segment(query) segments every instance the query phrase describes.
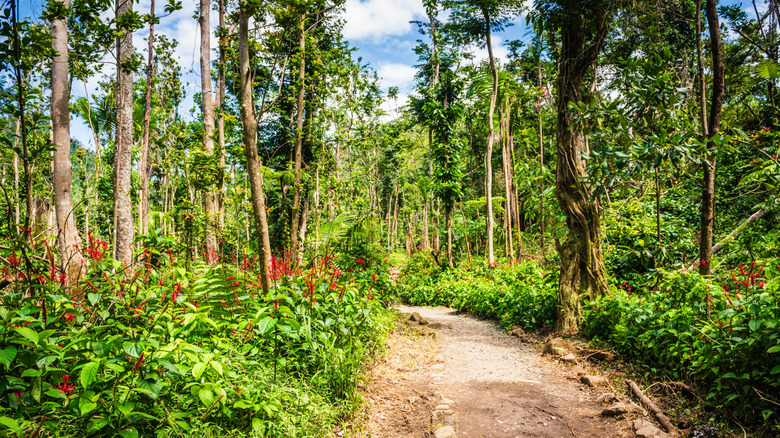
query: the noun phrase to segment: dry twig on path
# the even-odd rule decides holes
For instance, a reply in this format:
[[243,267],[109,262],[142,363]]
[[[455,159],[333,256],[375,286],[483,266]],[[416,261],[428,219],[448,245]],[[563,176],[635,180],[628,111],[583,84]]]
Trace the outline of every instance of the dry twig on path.
[[669,434],[673,434],[673,436],[679,436],[679,432],[675,426],[674,427],[668,417],[662,412],[660,408],[647,397],[633,380],[627,380],[628,385],[636,396],[642,401],[655,416],[659,422]]

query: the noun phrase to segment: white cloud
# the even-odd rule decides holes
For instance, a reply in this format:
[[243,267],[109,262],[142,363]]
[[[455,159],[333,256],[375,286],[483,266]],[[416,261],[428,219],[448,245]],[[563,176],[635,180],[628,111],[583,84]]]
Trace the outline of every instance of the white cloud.
[[410,21],[425,18],[425,11],[421,0],[346,0],[344,16],[345,22],[343,34],[346,39],[351,40],[381,39],[388,36],[402,36],[413,30]]
[[397,63],[386,63],[380,65],[377,73],[379,77],[379,84],[384,89],[394,86],[399,88],[400,92],[404,93],[408,93],[414,81],[414,77],[416,70],[412,67],[408,65]]
[[[493,34],[491,39],[494,58],[498,61],[508,59],[509,53],[508,49],[502,45],[503,38]],[[475,45],[466,48],[465,50],[473,55],[472,63],[476,64],[489,59],[487,47],[479,47]]]

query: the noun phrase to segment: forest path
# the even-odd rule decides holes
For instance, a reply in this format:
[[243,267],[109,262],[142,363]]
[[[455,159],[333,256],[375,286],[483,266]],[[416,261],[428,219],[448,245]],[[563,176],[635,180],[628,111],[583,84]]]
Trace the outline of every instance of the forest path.
[[[599,415],[603,408],[595,399],[598,395],[577,382],[568,366],[550,361],[532,346],[499,331],[492,323],[445,308],[398,306],[398,310],[408,314],[416,313],[429,322],[424,326],[436,329],[436,340],[433,346],[429,337],[407,337],[401,356],[395,350],[397,339],[388,348],[387,356],[374,375],[375,386],[369,383],[366,396],[371,405],[366,437],[413,437],[430,436],[436,430],[436,437],[488,437],[505,438],[526,437],[629,437],[628,427]],[[452,430],[441,428],[447,425],[454,425],[454,435]],[[399,365],[398,358],[405,358],[406,364]]]

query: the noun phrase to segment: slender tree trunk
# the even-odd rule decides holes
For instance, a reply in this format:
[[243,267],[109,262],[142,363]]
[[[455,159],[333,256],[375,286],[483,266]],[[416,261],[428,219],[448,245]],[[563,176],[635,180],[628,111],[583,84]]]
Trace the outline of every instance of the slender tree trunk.
[[540,238],[540,243],[542,260],[546,260],[545,225],[545,174],[543,132],[542,93],[543,92],[542,85],[541,52],[540,48],[540,56],[537,60],[537,64],[538,84],[540,95],[537,102],[539,108],[538,123],[538,133],[540,157]]
[[[200,14],[199,18],[200,34],[200,65],[202,97],[203,126],[204,130],[203,143],[204,153],[209,156],[214,156],[214,143],[215,109],[212,94],[211,73],[210,38],[210,0],[200,0]],[[210,183],[204,195],[204,201],[206,221],[206,252],[209,264],[215,262],[214,257],[218,251],[217,237],[215,231],[215,220],[217,216],[214,189]]]
[[224,20],[225,16],[225,9],[224,0],[219,0],[219,29],[220,33],[219,46],[219,57],[217,87],[217,102],[218,106],[217,125],[219,176],[217,195],[218,224],[217,233],[219,237],[219,254],[223,255],[223,239],[225,216],[225,208],[224,197],[226,189],[225,174],[226,151],[225,132],[225,66],[226,62],[225,45],[225,34],[227,31]]
[[141,156],[138,165],[138,172],[141,183],[141,193],[138,212],[139,216],[139,225],[138,230],[139,234],[148,234],[148,215],[149,209],[148,205],[149,191],[148,183],[149,177],[147,174],[151,111],[151,92],[153,76],[153,52],[154,30],[155,0],[151,0],[150,7],[150,12],[151,18],[149,26],[148,47],[148,58],[146,75],[145,94],[145,102],[143,120],[143,135],[141,145]]
[[698,95],[700,107],[700,122],[701,122],[703,138],[705,139],[709,137],[708,135],[706,94],[706,84],[703,60],[701,34],[702,34],[701,23],[701,11],[702,7],[701,0],[697,0],[696,22],[697,42],[697,62],[699,82],[699,91]]
[[[75,285],[84,270],[84,259],[80,251],[81,239],[76,228],[72,195],[70,140],[69,85],[68,54],[68,35],[65,17],[57,17],[51,22],[52,40],[52,48],[55,53],[52,60],[52,86],[51,113],[54,145],[53,162],[54,171],[52,177],[54,192],[56,216],[60,254],[60,268],[65,276],[66,285]],[[70,0],[63,0],[62,7],[66,9],[70,7]],[[73,295],[78,295],[78,291],[74,290]]]
[[[711,275],[711,267],[713,236],[714,202],[716,161],[717,145],[712,141],[707,142],[707,155],[704,165],[704,171],[701,214],[701,223],[699,257],[699,271],[701,275]],[[721,111],[725,93],[725,84],[723,52],[717,7],[717,0],[706,0],[706,11],[710,34],[711,49],[713,64],[713,78],[712,101],[708,125],[708,136],[715,136],[719,131]]]
[[296,258],[291,261],[293,265],[297,265],[298,243],[298,235],[295,231],[299,228],[300,214],[300,189],[302,158],[303,139],[304,135],[303,129],[304,107],[305,79],[306,62],[305,59],[305,14],[301,14],[299,25],[299,50],[298,54],[300,58],[299,63],[298,80],[299,84],[297,106],[296,137],[294,156],[294,185],[291,218],[291,239],[290,252]]
[[257,147],[257,122],[254,112],[252,82],[250,76],[249,47],[248,31],[249,12],[245,7],[241,7],[239,14],[239,75],[241,91],[241,111],[248,177],[251,186],[252,204],[256,228],[261,274],[261,281],[264,293],[268,295],[270,291],[270,281],[269,272],[271,251],[264,192],[263,187],[263,177]]
[[504,173],[504,181],[506,201],[505,220],[505,225],[507,237],[507,256],[514,261],[514,245],[512,221],[515,204],[513,201],[512,186],[512,165],[510,151],[510,137],[509,133],[510,125],[510,113],[511,109],[508,95],[505,99],[504,124],[504,135],[502,153]]
[[[600,209],[597,201],[592,199],[590,187],[582,180],[586,173],[582,153],[586,147],[584,134],[574,121],[568,105],[582,102],[582,85],[586,73],[596,57],[607,31],[605,12],[596,4],[589,10],[577,5],[567,6],[561,33],[561,55],[558,75],[557,124],[557,144],[558,158],[556,170],[556,186],[558,200],[567,222],[569,233],[564,243],[558,247],[561,263],[557,330],[563,332],[576,331],[582,315],[582,302],[604,295],[607,290],[607,279],[601,244]],[[595,30],[596,34],[588,38],[590,30]]]
[[487,250],[488,262],[491,264],[495,263],[493,228],[494,218],[492,202],[492,153],[494,138],[494,125],[493,120],[498,91],[498,75],[496,63],[493,53],[491,34],[491,19],[486,9],[482,10],[485,21],[485,33],[490,65],[493,81],[490,101],[487,118],[488,126],[488,131],[487,146],[485,156],[485,165],[486,173],[485,190],[487,205],[486,223],[487,239]]
[[[117,38],[117,73],[118,81],[116,124],[116,135],[114,159],[114,258],[127,266],[132,263],[132,245],[134,234],[134,222],[132,216],[132,207],[130,195],[131,187],[133,131],[133,72],[127,68],[125,64],[130,61],[132,54],[132,32],[126,32]],[[116,7],[116,16],[120,17],[127,13],[132,12],[133,2],[129,0],[117,0]]]
[[[14,189],[14,193],[19,197],[19,173],[18,158],[18,154],[14,153],[13,156],[13,169]],[[20,221],[20,206],[18,202],[14,204],[14,226],[18,225]],[[20,132],[20,122],[17,120],[16,136],[18,137]],[[15,142],[14,146],[18,148],[18,141],[15,137]]]
[[421,243],[421,249],[426,252],[429,248],[429,242],[428,237],[429,233],[428,226],[428,203],[427,199],[423,199],[423,213]]

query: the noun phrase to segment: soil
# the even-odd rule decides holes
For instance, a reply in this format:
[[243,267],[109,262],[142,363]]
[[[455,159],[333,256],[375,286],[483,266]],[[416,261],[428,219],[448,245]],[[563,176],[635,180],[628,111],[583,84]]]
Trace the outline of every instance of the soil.
[[382,438],[411,437],[433,437],[436,429],[449,424],[453,426],[457,437],[548,437],[552,438],[571,437],[626,437],[634,435],[628,422],[602,417],[603,406],[595,400],[599,394],[609,389],[593,390],[578,382],[575,368],[541,355],[540,349],[501,332],[491,323],[445,308],[398,306],[398,310],[407,314],[418,313],[423,319],[424,326],[404,318],[405,324],[390,335],[385,356],[376,362],[362,393],[367,403],[361,420],[347,428],[347,436]]

